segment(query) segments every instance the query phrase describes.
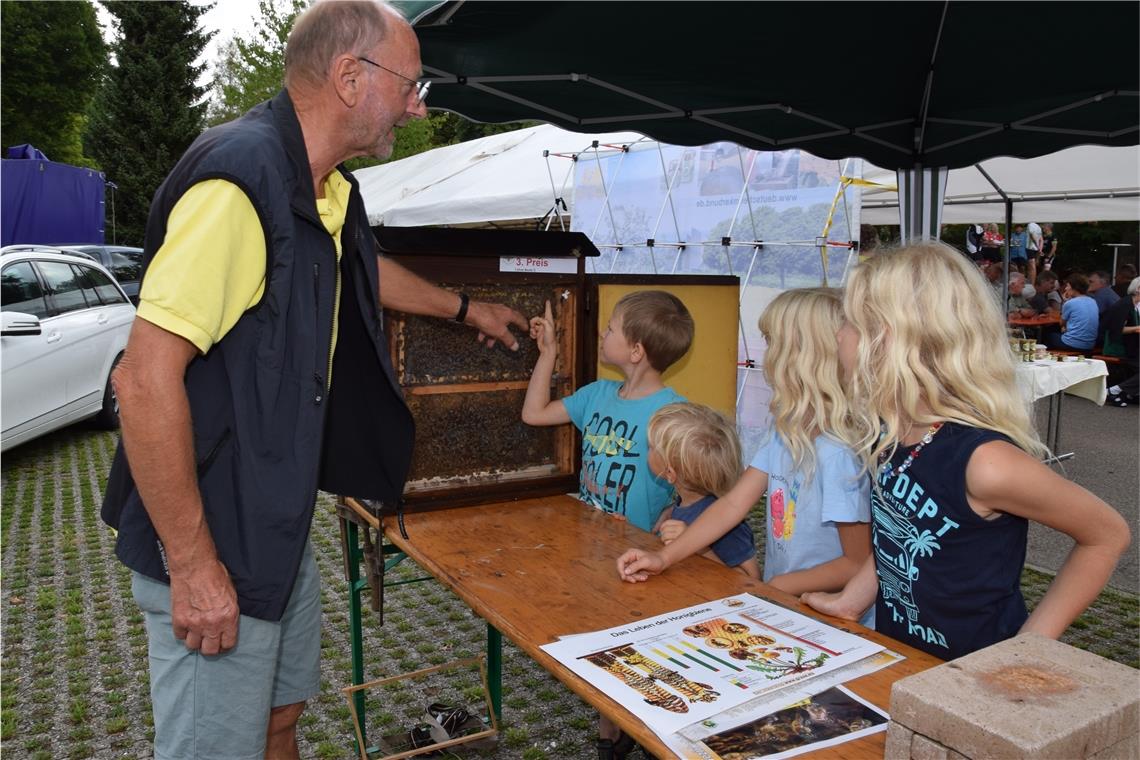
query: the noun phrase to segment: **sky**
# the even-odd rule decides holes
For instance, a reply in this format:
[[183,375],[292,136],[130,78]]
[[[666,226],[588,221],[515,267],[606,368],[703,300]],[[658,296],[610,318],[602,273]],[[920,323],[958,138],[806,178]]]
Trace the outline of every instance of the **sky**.
[[[236,36],[248,37],[253,30],[255,21],[259,13],[258,0],[216,0],[216,5],[201,18],[203,29],[218,31],[204,49],[202,60],[207,63],[208,68],[199,84],[207,85],[212,75],[212,64],[217,58],[219,48],[225,41]],[[96,3],[98,18],[104,29],[104,38],[110,40],[112,32],[111,17],[101,5]],[[191,0],[191,4],[199,6],[207,5],[209,0]]]

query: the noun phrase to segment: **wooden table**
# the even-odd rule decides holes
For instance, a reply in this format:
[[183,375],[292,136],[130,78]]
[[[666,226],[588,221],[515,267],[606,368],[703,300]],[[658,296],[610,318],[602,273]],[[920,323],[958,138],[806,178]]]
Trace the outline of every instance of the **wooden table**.
[[1024,327],[1060,326],[1061,322],[1060,313],[1050,312],[1027,318],[1023,317],[1016,317],[1012,316],[1008,318],[1008,322],[1009,326]]
[[[906,656],[906,660],[846,684],[853,691],[886,710],[892,682],[940,663],[938,659],[850,622],[829,619],[798,603],[793,597],[701,556],[692,557],[645,583],[631,584],[620,581],[615,559],[629,547],[657,548],[660,544],[655,537],[566,495],[405,515],[406,539],[391,519],[380,522],[365,512],[371,523],[381,525],[387,539],[467,603],[480,616],[580,696],[658,757],[673,757],[656,735],[630,712],[560,664],[540,648],[563,635],[610,628],[729,595],[751,592],[862,635]],[[878,734],[814,753],[814,757],[882,758],[886,733]]]

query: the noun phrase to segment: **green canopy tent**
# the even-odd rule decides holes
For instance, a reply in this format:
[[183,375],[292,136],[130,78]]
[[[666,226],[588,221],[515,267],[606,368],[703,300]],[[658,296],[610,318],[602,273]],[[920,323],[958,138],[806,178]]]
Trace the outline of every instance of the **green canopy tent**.
[[397,2],[414,23],[421,43],[425,74],[433,80],[429,104],[484,123],[536,118],[578,132],[638,131],[670,144],[694,145],[726,140],[760,150],[801,148],[824,158],[860,157],[899,172],[901,222],[905,239],[937,237],[946,171],[996,156],[1037,157],[1077,144],[1128,145],[1140,143],[1140,76],[1136,48],[1140,4],[1133,2],[898,2],[466,2]]

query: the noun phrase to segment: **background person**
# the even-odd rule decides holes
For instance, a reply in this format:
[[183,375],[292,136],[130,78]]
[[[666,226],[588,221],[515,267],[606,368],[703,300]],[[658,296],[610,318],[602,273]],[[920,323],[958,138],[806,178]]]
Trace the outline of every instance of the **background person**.
[[1010,265],[1024,274],[1027,268],[1027,256],[1026,247],[1028,236],[1022,224],[1015,224],[1011,233],[1009,241],[1009,247]]
[[1055,268],[1055,260],[1058,252],[1059,242],[1051,223],[1045,223],[1042,227],[1042,231],[1040,261],[1039,269],[1043,271],[1051,270]]
[[1119,407],[1140,403],[1140,328],[1140,278],[1134,278],[1130,284],[1125,297],[1121,299],[1106,312],[1104,322],[1106,329],[1104,339],[1105,354],[1121,358],[1126,371],[1124,379],[1108,388],[1107,404]]
[[1134,265],[1127,263],[1119,265],[1115,274],[1115,281],[1112,290],[1121,298],[1125,297],[1132,280],[1137,276],[1138,272]]
[[1062,296],[1064,300],[1061,313],[1061,333],[1048,333],[1044,337],[1049,348],[1076,350],[1090,356],[1096,342],[1099,319],[1096,303],[1087,295],[1088,279],[1080,273],[1074,273],[1067,278],[1063,287]]
[[1035,295],[1029,298],[1030,304],[1038,315],[1053,312],[1060,313],[1063,305],[1063,301],[1058,290],[1058,278],[1055,272],[1048,271],[1038,274],[1035,284]]
[[1035,316],[1037,312],[1031,304],[1029,298],[1036,295],[1035,291],[1026,283],[1025,276],[1019,272],[1010,272],[1008,284],[1009,297],[1006,309],[1009,316],[1026,318]]
[[1035,281],[1037,274],[1041,271],[1045,271],[1040,266],[1040,258],[1043,247],[1043,233],[1040,225],[1035,222],[1030,222],[1027,226],[1026,230],[1027,234],[1027,246],[1026,244],[1027,255],[1028,277],[1031,281]]
[[410,460],[413,426],[388,358],[379,307],[463,320],[489,339],[516,346],[507,325],[526,326],[523,316],[503,306],[475,302],[427,283],[378,255],[357,185],[338,165],[354,156],[389,156],[397,127],[427,114],[415,81],[421,72],[418,43],[409,25],[392,9],[376,2],[317,2],[298,17],[286,45],[285,91],[235,121],[205,131],[189,148],[155,194],[148,223],[138,317],[113,382],[121,406],[122,436],[108,484],[102,518],[118,528],[117,555],[133,572],[132,589],[147,622],[156,758],[297,758],[296,724],[307,700],[319,691],[320,587],[308,537],[317,489],[387,500],[399,498]]

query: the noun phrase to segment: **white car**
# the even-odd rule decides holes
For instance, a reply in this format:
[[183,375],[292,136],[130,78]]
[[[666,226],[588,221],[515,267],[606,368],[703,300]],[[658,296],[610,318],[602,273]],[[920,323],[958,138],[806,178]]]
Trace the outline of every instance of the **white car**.
[[19,246],[0,251],[0,422],[0,451],[5,451],[31,439],[92,416],[100,426],[110,429],[118,427],[118,405],[110,381],[111,371],[125,349],[135,310],[121,287],[104,267],[93,261],[38,246]]

